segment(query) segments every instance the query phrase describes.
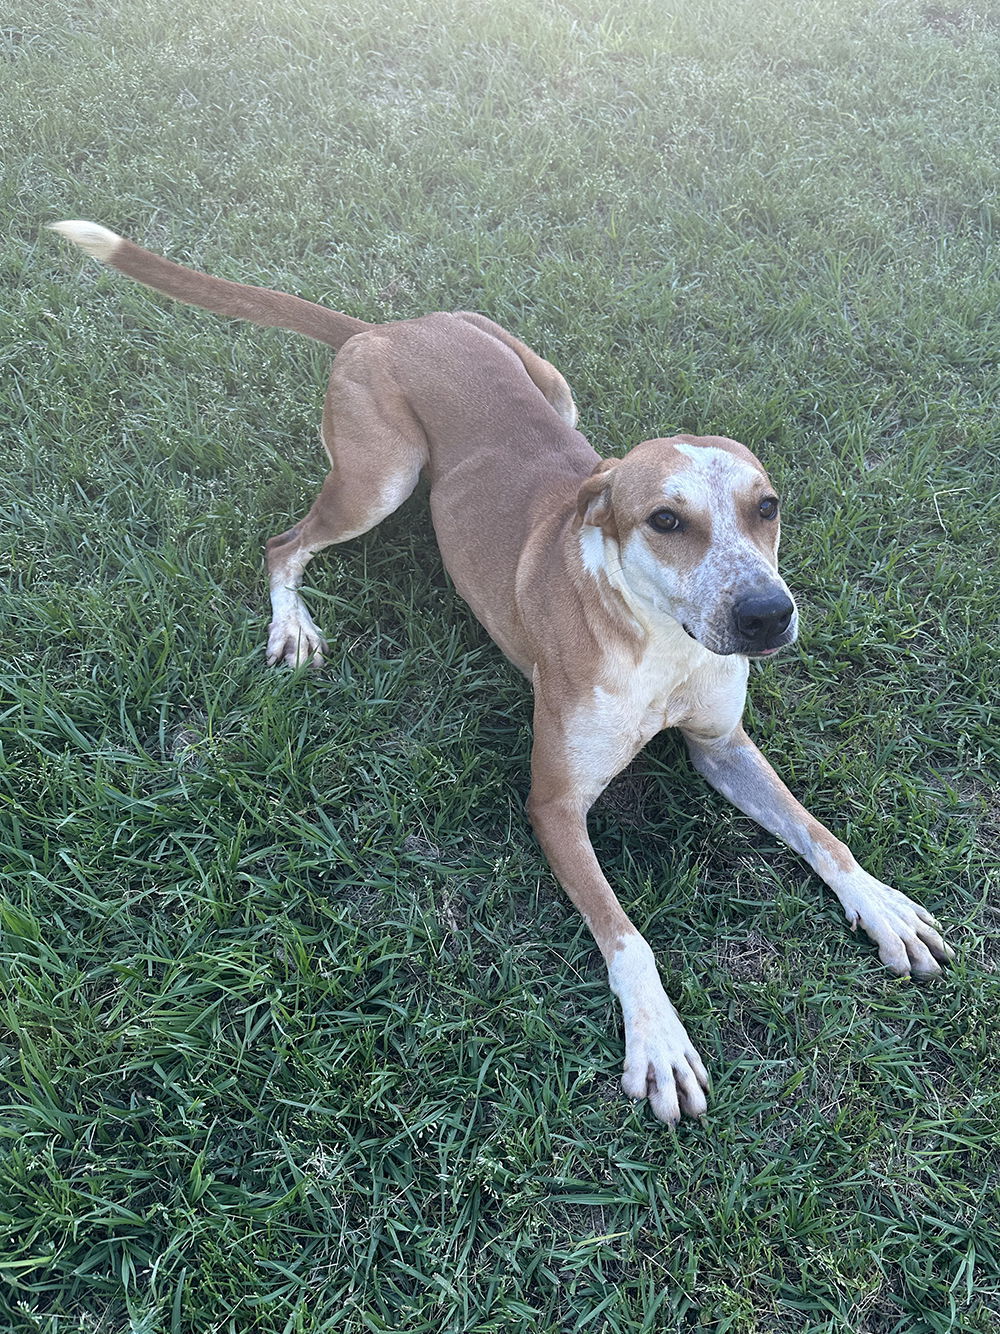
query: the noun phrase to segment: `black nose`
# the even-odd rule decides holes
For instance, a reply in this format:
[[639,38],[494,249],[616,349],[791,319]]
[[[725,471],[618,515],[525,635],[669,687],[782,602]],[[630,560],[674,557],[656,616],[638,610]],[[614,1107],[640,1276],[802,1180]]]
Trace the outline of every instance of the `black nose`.
[[793,603],[785,592],[777,592],[759,596],[745,596],[734,605],[734,618],[737,631],[748,641],[765,646],[769,641],[778,637],[789,627],[794,610]]

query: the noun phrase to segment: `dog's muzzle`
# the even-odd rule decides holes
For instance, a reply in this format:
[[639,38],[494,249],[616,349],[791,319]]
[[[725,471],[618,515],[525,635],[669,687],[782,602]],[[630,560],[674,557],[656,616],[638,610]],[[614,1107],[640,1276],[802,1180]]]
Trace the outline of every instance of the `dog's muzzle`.
[[735,603],[733,609],[733,628],[742,645],[740,652],[753,656],[771,653],[791,641],[795,634],[790,633],[795,612],[794,603],[784,590],[776,590],[768,593],[744,596]]

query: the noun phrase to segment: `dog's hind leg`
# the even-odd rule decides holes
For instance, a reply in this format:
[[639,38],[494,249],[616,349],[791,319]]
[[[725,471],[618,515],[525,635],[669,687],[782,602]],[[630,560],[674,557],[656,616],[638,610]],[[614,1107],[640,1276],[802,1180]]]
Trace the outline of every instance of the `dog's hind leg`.
[[576,426],[578,413],[570,388],[561,373],[551,364],[501,326],[481,315],[474,312],[458,312],[456,317],[480,329],[515,352],[533,382],[557,413],[572,427]]
[[384,363],[384,339],[374,332],[351,339],[337,357],[331,377],[324,409],[322,437],[332,468],[308,514],[290,529],[267,542],[267,564],[272,616],[267,645],[267,661],[271,666],[283,662],[293,666],[321,664],[327,645],[299,593],[307,563],[322,549],[365,533],[402,504],[414,490],[428,454],[425,435]]

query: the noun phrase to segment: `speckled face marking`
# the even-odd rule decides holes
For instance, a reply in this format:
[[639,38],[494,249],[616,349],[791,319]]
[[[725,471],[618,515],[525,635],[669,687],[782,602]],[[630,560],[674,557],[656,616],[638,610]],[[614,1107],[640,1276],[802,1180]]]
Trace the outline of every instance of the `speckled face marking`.
[[[691,637],[714,653],[768,656],[796,637],[796,612],[789,591],[776,571],[779,528],[777,498],[762,466],[744,446],[720,437],[678,437],[645,442],[601,475],[606,488],[589,508],[601,518],[605,543],[612,537],[620,552],[619,570],[604,562],[610,578],[619,577],[624,595],[635,599],[634,613],[641,618],[642,608],[675,618]],[[590,541],[588,567],[593,573],[598,545]]]

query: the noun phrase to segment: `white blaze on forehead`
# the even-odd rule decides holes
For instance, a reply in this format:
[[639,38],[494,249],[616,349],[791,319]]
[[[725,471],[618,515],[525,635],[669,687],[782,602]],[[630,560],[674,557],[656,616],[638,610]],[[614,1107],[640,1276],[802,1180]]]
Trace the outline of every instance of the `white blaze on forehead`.
[[763,480],[761,472],[751,464],[722,449],[706,446],[694,446],[683,443],[674,443],[673,447],[693,464],[693,468],[686,468],[672,474],[664,483],[664,494],[668,499],[678,497],[696,504],[708,505],[721,496],[732,497],[751,488],[755,481]]

